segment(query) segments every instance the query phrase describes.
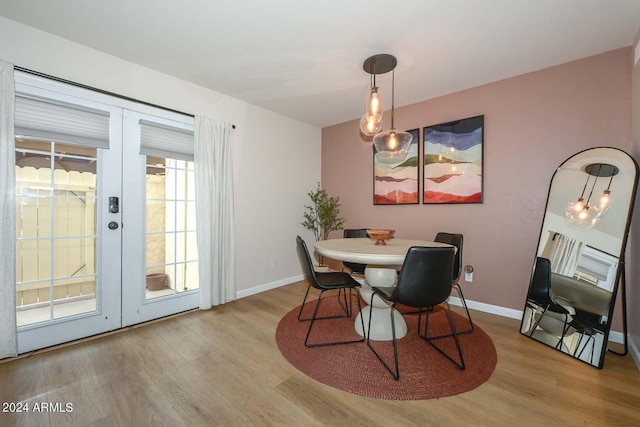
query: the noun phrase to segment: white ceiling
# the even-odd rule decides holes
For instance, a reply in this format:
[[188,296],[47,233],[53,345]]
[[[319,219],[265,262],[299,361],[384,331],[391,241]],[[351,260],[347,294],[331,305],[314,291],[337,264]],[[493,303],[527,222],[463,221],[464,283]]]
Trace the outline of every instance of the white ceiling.
[[[640,25],[640,0],[275,0],[118,0],[98,1],[76,0],[0,0],[0,15],[124,59],[197,84],[302,121],[323,127],[358,118],[362,113],[370,77],[362,69],[362,63],[370,55],[389,52],[399,58],[396,73],[396,107],[409,104],[622,47],[630,46]],[[390,77],[390,73],[378,77],[386,109],[390,107]]]

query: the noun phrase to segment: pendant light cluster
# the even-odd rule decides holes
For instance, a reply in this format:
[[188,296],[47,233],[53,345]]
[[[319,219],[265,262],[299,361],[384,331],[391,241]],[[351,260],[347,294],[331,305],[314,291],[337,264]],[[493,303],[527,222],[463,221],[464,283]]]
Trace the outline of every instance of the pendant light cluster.
[[[597,225],[602,219],[608,210],[611,203],[611,186],[613,178],[619,171],[618,167],[608,164],[598,163],[594,163],[586,166],[584,170],[587,174],[587,178],[581,194],[576,201],[570,202],[565,210],[565,218],[572,224],[583,227],[591,228]],[[592,202],[593,194],[595,190],[597,181],[600,177],[609,179],[607,187],[597,195],[597,199]],[[588,190],[588,195],[585,202],[585,197]],[[590,185],[590,183],[593,176],[593,181]]]
[[[396,131],[394,124],[394,105],[395,75],[394,71],[397,64],[396,58],[389,54],[379,54],[370,57],[364,61],[363,66],[364,71],[371,75],[371,85],[370,92],[360,124],[360,130],[364,135],[372,136],[378,162],[391,164],[403,162],[406,158],[413,138],[408,132]],[[387,73],[392,71],[392,86],[391,127],[389,131],[382,132],[383,108],[376,84],[376,75]]]

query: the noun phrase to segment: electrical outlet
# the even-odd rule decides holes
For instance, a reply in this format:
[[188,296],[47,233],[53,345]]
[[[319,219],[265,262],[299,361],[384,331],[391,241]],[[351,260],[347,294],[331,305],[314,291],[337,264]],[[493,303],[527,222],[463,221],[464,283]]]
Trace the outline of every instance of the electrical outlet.
[[274,258],[272,258],[270,263],[271,267],[271,269],[276,269],[277,267],[277,260]]
[[473,266],[469,265],[468,265],[464,267],[465,279],[466,282],[473,282],[473,273],[474,269]]

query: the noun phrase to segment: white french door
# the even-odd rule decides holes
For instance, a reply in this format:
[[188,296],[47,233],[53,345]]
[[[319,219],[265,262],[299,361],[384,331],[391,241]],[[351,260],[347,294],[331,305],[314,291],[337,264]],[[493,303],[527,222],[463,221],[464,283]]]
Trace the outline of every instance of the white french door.
[[120,213],[109,213],[108,197],[121,197],[122,143],[122,110],[58,92],[26,84],[16,84],[16,287],[16,311],[18,326],[18,352],[22,353],[115,329],[121,326],[120,312],[121,290],[120,282],[122,234],[120,228]]
[[123,327],[199,307],[199,291],[195,215],[195,181],[193,161],[193,120],[177,120],[126,110],[124,114],[124,148],[123,152],[125,176],[123,196],[123,279],[122,321]]
[[155,116],[148,113],[154,109],[141,105],[145,113],[134,112],[103,96],[63,85],[17,76],[16,127],[16,279],[19,354],[112,330],[197,307],[199,303],[195,238],[195,198],[193,192],[193,162],[163,151],[155,155],[141,154],[142,124],[157,125],[161,129],[177,129],[187,134],[192,130],[192,118],[159,110]]

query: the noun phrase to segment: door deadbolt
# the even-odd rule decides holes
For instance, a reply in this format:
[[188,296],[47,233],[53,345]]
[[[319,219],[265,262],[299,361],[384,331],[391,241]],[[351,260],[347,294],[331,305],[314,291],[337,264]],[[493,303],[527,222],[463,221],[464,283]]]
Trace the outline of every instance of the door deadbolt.
[[118,222],[114,221],[113,221],[108,224],[108,228],[112,230],[115,230],[119,228],[119,226]]
[[112,213],[119,213],[119,198],[117,197],[109,197],[108,200],[109,208],[109,212]]

